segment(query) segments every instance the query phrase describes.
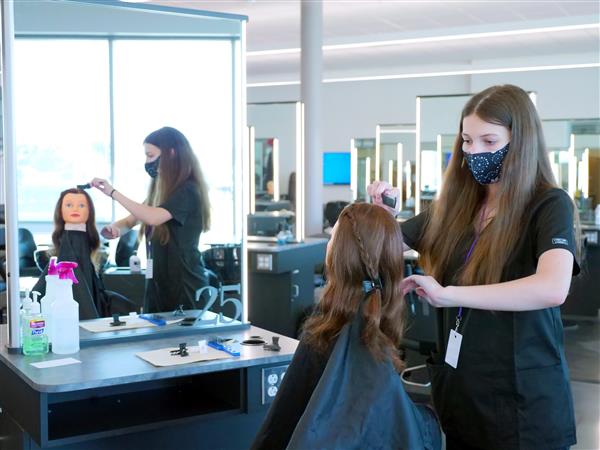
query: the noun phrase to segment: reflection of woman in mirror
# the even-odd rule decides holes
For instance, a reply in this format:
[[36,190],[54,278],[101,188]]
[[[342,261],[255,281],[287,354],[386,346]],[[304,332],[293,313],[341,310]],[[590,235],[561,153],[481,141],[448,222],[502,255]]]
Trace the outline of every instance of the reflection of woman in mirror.
[[[73,285],[73,297],[79,304],[80,319],[85,320],[110,315],[111,311],[108,295],[105,291],[96,271],[94,261],[100,242],[95,223],[95,211],[93,203],[90,197],[84,190],[73,188],[61,192],[54,211],[54,230],[52,234],[53,249],[52,254],[58,257],[58,261],[73,261],[79,265],[75,270],[75,275],[79,282]],[[45,294],[46,287],[45,276],[47,272],[47,266],[33,289]]]
[[136,202],[111,186],[106,179],[94,178],[91,184],[129,210],[130,215],[102,229],[101,234],[108,239],[119,237],[138,223],[142,222],[142,233],[146,236],[148,264],[146,276],[148,280],[144,303],[144,312],[171,311],[182,305],[187,309],[194,308],[195,291],[208,284],[205,268],[198,247],[200,234],[210,228],[210,207],[207,186],[198,161],[187,138],[179,131],[170,127],[164,127],[149,134],[144,140],[143,144],[146,157],[145,170],[152,179],[146,200],[142,203]]
[[401,231],[392,217],[379,206],[356,202],[342,211],[335,226],[327,248],[326,261],[327,282],[316,311],[305,322],[301,341],[263,424],[255,439],[252,449],[317,448],[352,448],[441,449],[439,426],[432,411],[428,407],[415,405],[409,398],[398,373],[404,366],[397,353],[404,332],[405,306],[401,288],[404,268]]
[[[463,109],[452,154],[439,195],[430,208],[401,225],[405,243],[420,253],[419,263],[426,275],[412,275],[403,281],[404,292],[412,290],[438,309],[439,347],[429,360],[433,402],[446,434],[448,449],[516,449],[531,448],[564,449],[576,443],[574,412],[564,348],[560,305],[566,300],[573,275],[578,275],[576,227],[577,214],[570,196],[557,186],[551,169],[540,120],[535,106],[525,91],[513,85],[492,86],[470,98]],[[368,190],[374,201],[381,204],[382,194],[397,195],[387,183],[373,183]]]
[[274,193],[274,189],[273,180],[274,176],[273,167],[273,148],[272,143],[273,139],[268,140],[271,144],[271,150],[268,155],[265,167],[263,172],[264,174],[264,190],[266,191],[270,198],[272,198]]

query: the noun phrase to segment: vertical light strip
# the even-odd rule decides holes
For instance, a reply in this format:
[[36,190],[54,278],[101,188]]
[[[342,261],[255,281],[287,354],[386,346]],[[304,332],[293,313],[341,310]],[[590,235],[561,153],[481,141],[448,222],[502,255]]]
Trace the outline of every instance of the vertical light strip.
[[394,167],[394,162],[391,158],[389,161],[388,159],[388,177],[389,183],[393,188],[394,184],[394,179],[393,175]]
[[249,209],[250,213],[255,213],[256,189],[256,161],[255,130],[255,126],[250,126],[246,127],[247,135],[247,140],[249,147],[249,181],[250,188]]
[[582,161],[580,162],[579,181],[583,198],[589,198],[589,159],[590,149],[586,148],[583,153],[582,157]]
[[442,142],[442,137],[439,133],[436,138],[436,148],[437,162],[437,166],[436,173],[437,171],[436,179],[437,177],[436,190],[436,196],[439,196],[441,189],[442,182],[443,176],[443,165]]
[[397,147],[397,155],[396,159],[397,167],[397,178],[396,185],[399,191],[398,203],[398,207],[400,211],[403,209],[403,149],[403,144],[398,142]]
[[380,125],[376,125],[376,131],[375,154],[375,181],[379,181],[381,177],[381,148],[380,150],[381,141],[380,137],[381,129]]
[[367,157],[365,161],[365,197],[369,197],[367,193],[366,195],[367,189],[371,182],[370,178],[371,172],[371,158]]
[[568,192],[571,198],[575,198],[575,194],[577,186],[577,160],[575,154],[575,145],[574,141],[575,137],[573,133],[570,136],[570,145],[568,151],[568,172],[569,170],[568,178]]
[[532,102],[536,108],[537,110],[537,93],[532,91],[531,90],[528,94]]
[[355,145],[355,140],[353,137],[350,144],[351,162],[351,180],[352,202],[356,201],[358,193],[357,178],[358,180],[358,160],[357,149]]
[[296,110],[295,114],[296,122],[296,201],[295,209],[296,217],[295,237],[297,242],[303,242],[305,238],[305,186],[304,182],[305,160],[304,135],[304,106],[302,102],[296,102]]
[[280,178],[279,153],[279,138],[273,138],[272,156],[273,170],[273,200],[276,202],[280,200],[280,184],[279,186]]
[[411,180],[412,170],[411,163],[410,161],[406,161],[405,173],[406,183],[406,200],[412,198],[412,178]]
[[[421,178],[421,97],[417,97],[416,100],[416,163],[415,173],[416,175],[415,182],[415,215],[420,214],[420,200]],[[410,180],[410,176],[409,174],[408,180]]]

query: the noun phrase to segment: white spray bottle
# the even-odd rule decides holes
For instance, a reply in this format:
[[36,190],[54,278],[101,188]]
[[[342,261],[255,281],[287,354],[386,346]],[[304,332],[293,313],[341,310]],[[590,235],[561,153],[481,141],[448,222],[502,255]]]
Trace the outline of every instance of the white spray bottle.
[[56,292],[58,288],[59,278],[57,264],[57,257],[54,256],[50,258],[47,275],[45,277],[46,285],[45,296],[40,300],[41,312],[46,321],[46,332],[50,343],[51,343],[52,325],[51,310],[50,308],[56,297]]
[[79,352],[79,304],[73,299],[72,284],[78,282],[72,270],[77,267],[77,263],[64,261],[57,264],[59,279],[55,299],[50,308],[52,320],[52,352],[58,354],[69,354]]

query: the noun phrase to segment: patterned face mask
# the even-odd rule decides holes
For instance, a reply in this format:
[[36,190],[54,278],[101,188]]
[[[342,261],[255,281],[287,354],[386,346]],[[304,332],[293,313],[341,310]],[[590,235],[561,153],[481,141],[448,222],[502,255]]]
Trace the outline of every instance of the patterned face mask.
[[472,154],[463,151],[463,155],[473,176],[478,183],[483,185],[492,184],[498,182],[504,158],[509,149],[509,142],[502,148],[493,152],[487,152]]
[[149,176],[153,178],[155,178],[158,174],[160,155],[156,160],[146,163],[145,164],[145,169]]

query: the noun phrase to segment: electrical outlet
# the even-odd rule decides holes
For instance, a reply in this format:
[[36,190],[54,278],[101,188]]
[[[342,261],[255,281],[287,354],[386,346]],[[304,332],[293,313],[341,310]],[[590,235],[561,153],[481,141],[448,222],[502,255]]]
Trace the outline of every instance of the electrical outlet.
[[257,270],[268,271],[272,271],[273,267],[273,255],[271,254],[264,254],[258,253],[256,256],[256,268]]
[[272,403],[280,387],[289,365],[271,367],[262,369],[262,403],[263,405]]

